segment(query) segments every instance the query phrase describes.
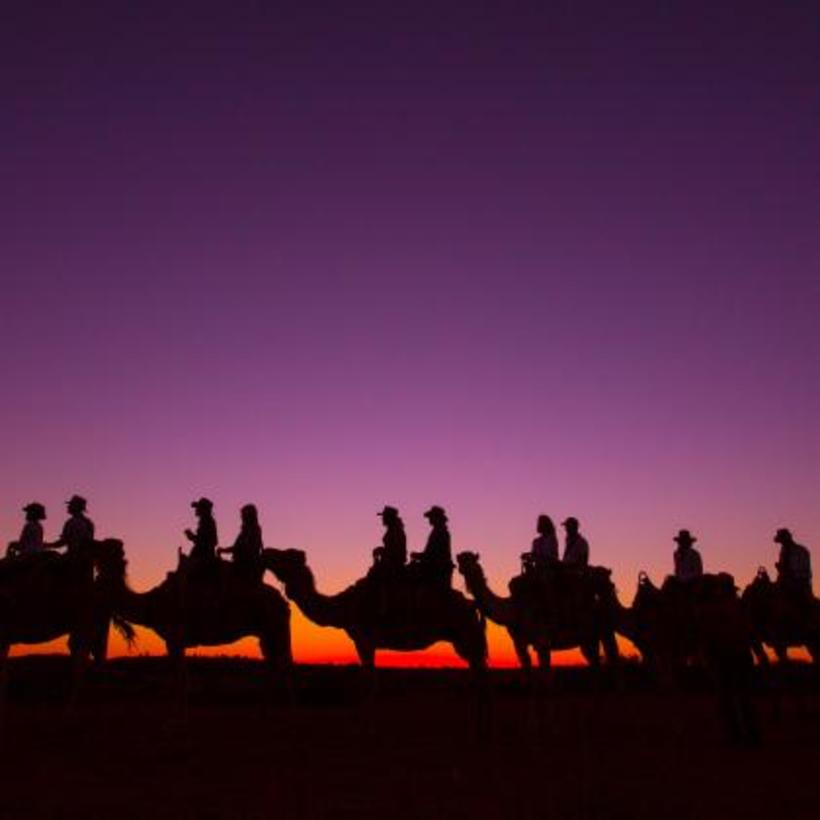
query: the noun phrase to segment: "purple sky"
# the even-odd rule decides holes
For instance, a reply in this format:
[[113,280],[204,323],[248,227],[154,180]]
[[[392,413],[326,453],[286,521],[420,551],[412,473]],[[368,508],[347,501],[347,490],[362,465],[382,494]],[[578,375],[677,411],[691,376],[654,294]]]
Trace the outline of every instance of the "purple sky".
[[213,495],[224,542],[234,536],[240,503],[259,502],[268,544],[303,546],[330,590],[360,575],[379,536],[375,512],[385,501],[401,507],[415,548],[424,538],[423,508],[437,502],[450,508],[455,549],[478,547],[496,584],[513,574],[538,512],[580,516],[597,562],[612,565],[627,599],[641,567],[658,576],[670,568],[673,532],[686,525],[699,534],[707,568],[728,568],[743,582],[774,555],[773,528],[789,524],[804,544],[820,547],[820,137],[818,19],[807,11],[764,4],[652,4],[631,13],[604,3],[504,3],[403,11],[243,2],[79,4],[19,2],[4,7],[0,79],[4,100],[0,355],[6,396],[0,430],[0,533],[7,541],[19,530],[21,504],[35,498],[48,504],[50,535],[60,525],[63,499],[76,490],[87,495],[100,530],[126,539],[135,586],[155,583],[171,565],[194,495]]

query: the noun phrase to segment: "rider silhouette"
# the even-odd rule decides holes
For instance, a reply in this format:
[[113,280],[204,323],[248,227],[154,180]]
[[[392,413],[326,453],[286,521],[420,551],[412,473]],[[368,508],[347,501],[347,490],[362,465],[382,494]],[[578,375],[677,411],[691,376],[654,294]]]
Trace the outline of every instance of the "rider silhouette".
[[573,517],[569,517],[562,524],[566,532],[565,547],[562,562],[565,565],[581,568],[587,567],[589,563],[589,546],[587,540],[580,534],[578,518]]
[[407,541],[403,522],[399,515],[399,510],[391,506],[386,506],[377,515],[382,518],[385,530],[382,540],[382,546],[375,548],[373,552],[374,565],[387,572],[400,571],[406,563],[407,557]]
[[216,548],[218,543],[217,528],[212,512],[214,504],[208,499],[203,497],[191,502],[191,506],[194,510],[199,523],[195,532],[187,528],[184,534],[193,545],[190,554],[190,559],[201,564],[214,562],[216,557]]
[[698,540],[690,534],[689,530],[681,529],[673,540],[678,543],[678,547],[674,552],[674,577],[681,582],[688,583],[703,577],[703,566],[700,554],[692,545]]
[[87,502],[85,498],[74,494],[66,503],[68,512],[70,516],[64,525],[60,536],[56,542],[44,545],[48,548],[55,548],[66,547],[66,555],[79,570],[82,577],[86,580],[93,580],[93,573],[92,550],[94,542],[95,528],[93,522],[86,516]]
[[260,560],[263,547],[261,528],[258,519],[258,512],[255,504],[246,504],[240,509],[241,521],[240,531],[232,547],[216,548],[217,555],[226,554],[232,555],[232,562],[238,574],[246,580],[257,580],[261,578],[262,570]]
[[22,530],[18,541],[11,542],[8,546],[7,553],[9,557],[16,556],[25,557],[41,553],[45,549],[43,527],[41,521],[46,519],[46,509],[40,502],[32,502],[23,508],[26,522]]
[[530,559],[536,566],[545,567],[555,563],[559,560],[559,549],[555,525],[549,515],[541,514],[537,520],[537,528],[538,536],[533,540],[530,552]]
[[413,558],[417,561],[424,579],[442,587],[451,587],[452,582],[453,564],[451,554],[451,541],[447,523],[448,519],[445,510],[439,506],[432,506],[424,515],[429,521],[432,528],[424,550],[420,553],[413,553]]
[[796,542],[788,529],[782,528],[777,530],[773,540],[781,545],[779,558],[776,564],[778,572],[778,582],[785,591],[799,601],[810,600],[813,594],[812,589],[811,559],[809,550],[804,546]]
[[94,539],[95,529],[93,522],[85,515],[87,507],[87,502],[85,498],[75,495],[66,502],[68,512],[70,516],[64,525],[59,539],[48,546],[52,548],[66,547],[68,556],[86,558]]

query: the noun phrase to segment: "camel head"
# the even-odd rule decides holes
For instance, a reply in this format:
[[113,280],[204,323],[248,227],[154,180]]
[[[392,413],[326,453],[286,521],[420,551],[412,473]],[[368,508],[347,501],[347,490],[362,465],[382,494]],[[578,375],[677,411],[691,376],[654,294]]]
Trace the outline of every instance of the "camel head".
[[307,580],[312,581],[312,576],[306,561],[306,555],[303,550],[295,549],[281,549],[266,548],[263,552],[262,560],[264,568],[269,570],[283,583],[287,586],[302,583]]
[[100,580],[108,580],[121,581],[125,579],[127,564],[123,543],[120,539],[108,538],[94,543],[94,561]]
[[745,600],[755,599],[759,599],[770,594],[774,589],[774,585],[765,567],[760,566],[753,580],[742,592],[741,598]]
[[486,583],[485,575],[480,563],[480,557],[478,553],[470,551],[463,551],[458,554],[456,558],[458,569],[464,578],[468,588],[471,586],[482,585]]
[[480,557],[478,553],[471,551],[463,551],[458,554],[456,558],[457,564],[459,571],[462,575],[474,577],[478,573],[484,574],[480,564]]
[[660,591],[653,583],[648,575],[645,571],[640,571],[638,578],[637,590],[633,602],[633,609],[656,604],[660,595]]
[[[118,539],[109,538],[94,543],[94,563],[96,568],[98,581],[103,583],[109,594],[116,596],[118,592],[126,588],[126,576],[127,562],[125,555],[123,542]],[[111,622],[116,631],[122,636],[129,648],[133,646],[136,640],[136,633],[129,623],[124,620],[119,614],[111,612]]]

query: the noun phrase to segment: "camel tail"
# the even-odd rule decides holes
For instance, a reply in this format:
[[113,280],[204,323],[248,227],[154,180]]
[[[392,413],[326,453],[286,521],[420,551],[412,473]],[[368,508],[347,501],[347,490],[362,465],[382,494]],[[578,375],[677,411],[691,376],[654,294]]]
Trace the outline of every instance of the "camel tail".
[[115,629],[126,642],[129,649],[133,647],[136,642],[136,633],[132,626],[118,615],[112,615],[112,623]]

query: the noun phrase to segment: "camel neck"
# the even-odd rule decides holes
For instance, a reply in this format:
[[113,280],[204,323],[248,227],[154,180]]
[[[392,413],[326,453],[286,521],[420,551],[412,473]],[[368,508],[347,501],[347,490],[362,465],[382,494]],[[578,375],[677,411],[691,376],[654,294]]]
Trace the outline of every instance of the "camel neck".
[[297,578],[285,584],[287,594],[310,620],[321,626],[345,627],[345,620],[339,599],[339,595],[332,596],[324,595],[317,590],[315,580],[309,569],[305,568],[307,570]]
[[511,605],[511,599],[497,595],[491,589],[482,570],[478,568],[473,572],[465,575],[465,583],[481,612],[491,620],[506,626],[512,620]]

